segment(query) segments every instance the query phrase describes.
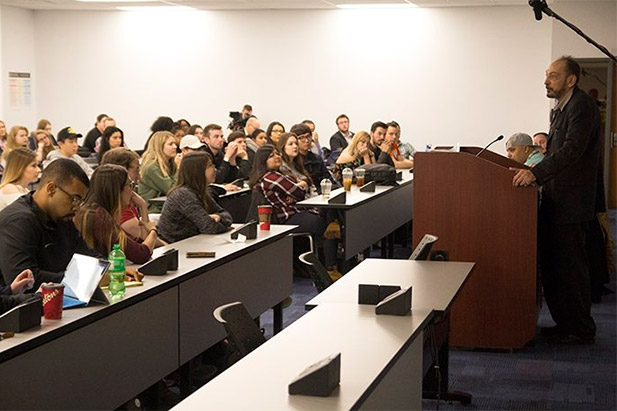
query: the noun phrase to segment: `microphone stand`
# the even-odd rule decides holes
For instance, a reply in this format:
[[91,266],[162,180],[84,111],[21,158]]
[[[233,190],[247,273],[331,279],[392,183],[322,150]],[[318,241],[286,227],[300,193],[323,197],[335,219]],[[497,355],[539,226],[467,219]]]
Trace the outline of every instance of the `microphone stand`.
[[552,17],[561,22],[598,49],[599,50],[615,63],[617,63],[617,59],[605,46],[601,45],[595,41],[576,26],[565,19],[555,12],[547,5],[545,1],[542,1],[542,12],[546,14],[547,16]]

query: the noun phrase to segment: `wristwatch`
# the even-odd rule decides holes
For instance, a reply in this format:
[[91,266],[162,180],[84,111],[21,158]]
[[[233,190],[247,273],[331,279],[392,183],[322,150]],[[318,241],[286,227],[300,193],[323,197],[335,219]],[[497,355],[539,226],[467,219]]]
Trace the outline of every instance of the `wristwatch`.
[[226,162],[228,162],[228,164],[230,160],[229,157],[224,157],[223,161]]

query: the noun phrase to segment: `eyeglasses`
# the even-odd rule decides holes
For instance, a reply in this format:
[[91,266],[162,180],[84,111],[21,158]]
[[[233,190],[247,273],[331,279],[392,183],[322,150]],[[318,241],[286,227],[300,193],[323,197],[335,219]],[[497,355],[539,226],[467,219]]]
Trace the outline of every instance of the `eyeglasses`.
[[56,185],[57,188],[64,193],[70,198],[72,206],[80,206],[83,202],[83,200],[81,196],[72,194],[68,192],[60,186]]
[[129,181],[126,185],[125,183],[125,187],[127,186],[129,187],[131,191],[135,189],[136,185],[136,184],[133,180],[129,178]]

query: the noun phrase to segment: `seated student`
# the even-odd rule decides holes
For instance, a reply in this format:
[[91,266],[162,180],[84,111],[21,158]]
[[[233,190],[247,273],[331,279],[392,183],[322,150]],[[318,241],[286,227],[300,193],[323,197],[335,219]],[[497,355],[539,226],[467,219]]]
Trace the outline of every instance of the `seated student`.
[[19,147],[28,148],[28,131],[26,127],[20,126],[12,126],[8,134],[6,144],[0,159],[0,163],[4,168],[6,165],[6,158],[11,151]]
[[67,265],[74,253],[103,257],[87,247],[73,222],[73,218],[78,211],[88,189],[89,183],[88,177],[80,166],[71,160],[61,158],[51,163],[43,172],[37,190],[18,199],[0,212],[0,271],[2,275],[0,283],[5,285],[11,283],[19,273],[26,269],[31,269],[35,279],[34,290],[44,282],[61,282]]
[[306,194],[307,198],[311,196],[311,191],[314,192],[315,188],[309,173],[305,169],[302,162],[302,158],[299,154],[297,138],[295,134],[291,133],[283,133],[280,137],[276,146],[277,151],[280,153],[283,161],[279,171],[286,175],[292,176],[297,181],[306,181],[308,185],[309,189]]
[[376,163],[374,153],[369,149],[370,141],[370,135],[365,131],[359,131],[354,136],[351,142],[341,153],[337,160],[333,173],[339,184],[342,180],[342,169],[347,168],[354,169],[366,165]]
[[36,137],[37,133],[42,130],[46,135],[49,141],[49,144],[53,146],[57,145],[57,142],[55,138],[52,133],[52,126],[50,121],[46,119],[41,119],[37,124],[36,131],[32,132],[29,137],[29,146],[30,150],[34,151],[37,149],[38,143],[41,139]]
[[35,143],[34,149],[30,143],[29,149],[36,153],[36,157],[37,163],[41,164],[47,157],[50,152],[59,148],[52,144],[47,132],[41,129],[36,129],[32,134],[30,138],[34,139]]
[[[311,119],[303,120],[301,124],[308,126],[310,130],[312,139],[312,143],[310,149],[311,153],[312,152],[323,159],[325,158],[324,150],[321,145],[319,141],[319,134],[315,130],[315,124]],[[328,152],[329,155],[329,149]]]
[[267,143],[277,146],[276,145],[281,135],[281,134],[285,133],[285,128],[283,124],[277,121],[272,121],[268,126],[266,130]]
[[301,157],[303,166],[306,171],[310,176],[315,186],[318,193],[321,194],[321,182],[324,178],[334,183],[335,188],[338,184],[327,168],[322,158],[311,150],[312,136],[313,134],[307,124],[296,124],[289,130],[297,136],[298,142],[299,157]]
[[205,148],[207,145],[200,141],[195,135],[187,134],[181,139],[180,144],[180,149],[182,156],[191,152],[199,150]]
[[[121,228],[128,234],[142,241],[146,239],[152,229],[156,228],[156,225],[150,221],[148,211],[148,206],[145,200],[133,190],[129,206],[123,207],[119,223]],[[124,167],[127,171],[129,177],[136,185],[140,180],[140,169],[139,156],[133,151],[123,147],[119,147],[108,151],[103,157],[100,165],[111,164],[115,164]],[[166,244],[159,239],[155,245],[156,247]]]
[[32,289],[34,282],[34,278],[31,270],[23,270],[9,286],[0,286],[0,315],[21,304],[29,300],[36,298],[41,298],[40,291],[41,293],[40,287],[35,297],[31,294],[23,294],[28,290]]
[[238,171],[237,178],[241,178],[247,180],[250,176],[251,168],[251,164],[248,159],[247,145],[246,141],[246,137],[244,133],[240,131],[235,131],[230,133],[227,139],[228,144],[235,143],[237,146],[236,160],[238,167]]
[[37,182],[40,171],[35,154],[26,148],[21,147],[11,151],[7,157],[7,161],[6,166],[0,187],[0,211],[22,196],[29,193],[29,184]]
[[217,171],[215,181],[212,183],[223,184],[230,183],[238,178],[238,163],[242,161],[238,156],[238,144],[231,142],[225,148],[225,141],[221,125],[209,124],[204,129],[204,138],[206,142],[205,151],[211,155]]
[[175,142],[179,153],[179,145],[181,141],[181,140],[186,134],[185,130],[180,123],[176,122],[175,122],[173,128],[171,132],[174,136],[175,138]]
[[4,122],[5,121],[0,120],[0,156],[3,151],[4,151],[6,144],[8,135],[6,130],[6,126]]
[[198,138],[199,141],[204,142],[204,134],[203,129],[200,125],[196,124],[192,124],[188,130],[187,135],[193,135]]
[[143,150],[146,151],[151,138],[157,132],[162,131],[166,131],[171,132],[174,128],[174,121],[170,117],[164,116],[160,116],[155,120],[151,126],[151,133],[145,143]]
[[543,160],[544,156],[540,151],[540,147],[533,144],[533,140],[528,134],[522,133],[514,133],[506,142],[506,146],[507,156],[517,162],[529,167],[533,167]]
[[183,130],[185,135],[188,134],[189,134],[189,132],[191,125],[186,119],[182,118],[177,121],[177,123]]
[[389,153],[390,152],[391,144],[385,140],[387,125],[380,121],[372,123],[370,134],[371,140],[370,138],[369,148],[374,154],[377,164],[386,164],[395,167],[394,163]]
[[291,224],[300,226],[297,231],[311,233],[318,246],[323,246],[325,264],[332,276],[336,275],[336,263],[337,241],[330,239],[324,239],[324,234],[327,224],[326,220],[314,209],[306,209],[296,204],[305,198],[309,188],[309,183],[305,180],[298,181],[293,177],[281,173],[282,157],[273,145],[266,144],[257,151],[249,184],[252,189],[260,191],[272,207],[272,213],[271,217],[274,224]]
[[544,132],[539,132],[535,134],[534,133],[533,140],[534,145],[538,146],[539,150],[542,154],[546,155],[548,138],[548,134]]
[[398,150],[401,156],[406,159],[413,161],[414,156],[416,152],[416,150],[411,143],[401,141],[401,126],[394,120],[388,123],[388,127],[392,126],[396,127],[396,139],[395,139]]
[[94,126],[87,134],[83,142],[83,148],[89,153],[94,153],[97,139],[101,136],[104,130],[106,125],[105,123],[108,117],[106,114],[99,114],[96,119]]
[[256,130],[261,128],[259,120],[254,116],[250,115],[246,119],[245,125],[244,127],[244,131],[247,137],[250,137],[253,133]]
[[124,135],[122,130],[114,126],[109,126],[105,128],[105,129],[101,137],[99,149],[97,153],[97,159],[98,163],[101,163],[102,158],[107,151],[114,148],[123,147],[124,145]]
[[126,169],[121,166],[112,164],[107,164],[98,167],[93,174],[89,190],[81,207],[74,220],[77,228],[88,246],[102,255],[107,256],[115,244],[119,244],[127,259],[137,264],[143,264],[149,260],[158,237],[155,228],[151,229],[148,236],[142,241],[124,232],[119,224],[122,210],[130,204],[133,193],[134,183],[128,176]]
[[208,184],[214,180],[216,172],[211,156],[207,152],[198,151],[189,153],[184,157],[179,168],[177,184],[171,190],[163,207],[158,225],[158,229],[163,239],[171,243],[200,234],[214,234],[226,232],[232,223],[232,216],[212,200],[207,190]]
[[[146,201],[161,196],[167,195],[174,183],[177,167],[180,160],[176,153],[176,148],[175,137],[171,132],[161,131],[153,134],[149,141],[147,150],[142,154],[141,180],[138,189],[138,193]],[[151,204],[148,209],[152,213],[159,213],[162,207],[159,205]]]
[[330,144],[330,149],[333,153],[338,150],[339,153],[344,149],[350,144],[353,137],[354,133],[349,130],[350,121],[348,115],[342,114],[337,117],[335,122],[337,126],[337,132],[332,135],[329,142]]
[[385,143],[390,145],[389,154],[394,164],[395,168],[400,169],[412,169],[414,164],[412,159],[406,159],[402,154],[399,148],[398,133],[399,129],[397,123],[393,122],[387,124],[387,130],[385,136]]
[[94,170],[85,162],[81,156],[77,155],[78,148],[77,139],[83,135],[77,133],[70,127],[66,127],[58,132],[58,139],[59,149],[53,151],[48,154],[47,159],[50,162],[62,158],[71,160],[78,164],[86,174],[90,178]]
[[246,136],[250,138],[246,138],[248,159],[252,169],[253,165],[253,159],[258,149],[267,143],[267,136],[265,132],[261,129],[257,128],[251,133]]

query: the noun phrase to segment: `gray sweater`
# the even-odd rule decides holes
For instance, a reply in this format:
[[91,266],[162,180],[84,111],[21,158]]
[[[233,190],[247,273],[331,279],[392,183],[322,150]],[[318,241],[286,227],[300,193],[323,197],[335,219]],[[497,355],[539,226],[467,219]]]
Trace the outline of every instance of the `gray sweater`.
[[[186,187],[180,187],[172,191],[168,196],[161,213],[160,219],[157,225],[157,229],[163,239],[170,243],[176,242],[199,234],[216,234],[225,232],[232,223],[232,217],[228,212],[215,203],[216,209],[214,212],[210,213],[205,209],[201,201],[195,193],[190,189]],[[221,221],[217,223],[208,214],[216,214],[221,217]]]

